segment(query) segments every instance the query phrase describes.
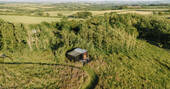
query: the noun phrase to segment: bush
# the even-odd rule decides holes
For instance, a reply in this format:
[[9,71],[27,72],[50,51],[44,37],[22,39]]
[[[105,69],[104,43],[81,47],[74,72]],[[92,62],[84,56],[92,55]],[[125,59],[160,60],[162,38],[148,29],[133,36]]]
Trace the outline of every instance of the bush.
[[59,17],[63,17],[64,15],[62,13],[58,13],[57,16]]
[[70,16],[70,17],[79,18],[84,18],[84,19],[92,16],[92,13],[90,12],[77,12],[77,13]]

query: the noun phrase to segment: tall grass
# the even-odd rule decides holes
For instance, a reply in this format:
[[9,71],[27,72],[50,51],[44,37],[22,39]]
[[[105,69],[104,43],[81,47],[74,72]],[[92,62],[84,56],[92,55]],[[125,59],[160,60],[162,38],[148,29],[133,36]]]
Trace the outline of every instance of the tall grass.
[[128,51],[126,52],[134,50],[137,48],[137,40],[135,34],[132,34],[132,35],[128,33],[124,30],[118,29],[113,29],[113,35],[114,35],[112,40],[113,42],[112,41],[113,44],[111,45],[116,45],[117,47],[116,48],[123,51]]

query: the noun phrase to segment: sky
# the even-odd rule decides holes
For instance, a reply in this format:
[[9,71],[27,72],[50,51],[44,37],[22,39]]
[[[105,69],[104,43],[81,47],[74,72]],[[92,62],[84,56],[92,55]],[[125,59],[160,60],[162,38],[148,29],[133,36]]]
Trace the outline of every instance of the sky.
[[80,1],[93,2],[106,1],[128,1],[132,2],[137,1],[169,1],[167,0],[0,0],[1,1],[6,1],[10,2],[8,1],[13,2],[66,2],[70,1],[73,2],[71,1],[76,2]]

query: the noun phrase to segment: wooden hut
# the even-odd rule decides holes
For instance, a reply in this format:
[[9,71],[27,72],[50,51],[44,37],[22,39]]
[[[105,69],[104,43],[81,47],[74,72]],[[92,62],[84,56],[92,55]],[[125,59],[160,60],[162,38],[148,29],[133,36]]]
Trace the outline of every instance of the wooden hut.
[[89,60],[88,55],[88,51],[84,49],[79,48],[75,48],[75,49],[66,53],[67,58],[72,61],[88,61]]

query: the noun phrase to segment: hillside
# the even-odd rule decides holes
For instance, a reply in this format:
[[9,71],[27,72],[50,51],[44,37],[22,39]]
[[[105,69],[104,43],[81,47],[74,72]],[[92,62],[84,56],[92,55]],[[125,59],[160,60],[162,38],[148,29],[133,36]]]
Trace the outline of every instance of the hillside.
[[[167,19],[163,18],[159,16],[147,15],[146,16],[137,14],[122,14],[116,13],[110,12],[112,13],[106,13],[101,16],[93,16],[82,18],[79,20],[71,19],[70,21],[69,17],[63,17],[60,21],[52,22],[43,22],[39,24],[31,24],[27,25],[23,24],[17,24],[11,23],[0,19],[0,46],[1,52],[12,57],[14,61],[7,59],[0,59],[0,67],[1,65],[0,77],[0,88],[9,88],[12,86],[8,84],[8,80],[17,88],[23,88],[22,83],[30,82],[26,86],[26,88],[42,88],[49,86],[53,88],[69,89],[82,88],[89,89],[93,88],[100,89],[131,89],[135,88],[140,89],[148,89],[152,88],[157,89],[169,89],[170,76],[170,24]],[[90,56],[91,62],[82,67],[80,63],[74,63],[68,60],[65,56],[66,52],[71,49],[77,47],[83,48],[88,50]],[[45,66],[35,65],[34,63],[54,63],[66,65],[71,65],[77,68],[79,69],[72,69],[65,67],[52,66]],[[14,62],[20,63],[29,62],[33,63],[28,65],[20,64],[20,66],[9,64]],[[14,83],[16,79],[23,82]],[[26,76],[18,77],[21,75],[25,75]],[[80,16],[75,14],[77,18]],[[69,76],[77,76],[75,78]],[[9,63],[8,66],[4,63]],[[69,78],[70,80],[68,80],[65,78]],[[70,85],[70,81],[72,82]]]

